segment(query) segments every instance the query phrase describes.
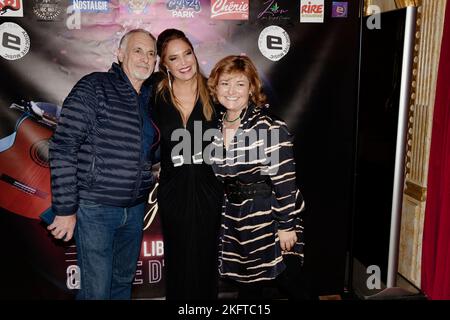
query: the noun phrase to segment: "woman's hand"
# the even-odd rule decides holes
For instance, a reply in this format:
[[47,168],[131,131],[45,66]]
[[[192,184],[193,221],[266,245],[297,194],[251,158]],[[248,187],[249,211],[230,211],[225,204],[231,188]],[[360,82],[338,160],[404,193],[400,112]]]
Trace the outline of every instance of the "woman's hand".
[[285,231],[279,230],[278,233],[278,237],[279,235],[281,249],[284,251],[290,251],[294,246],[297,240],[296,232],[294,231]]

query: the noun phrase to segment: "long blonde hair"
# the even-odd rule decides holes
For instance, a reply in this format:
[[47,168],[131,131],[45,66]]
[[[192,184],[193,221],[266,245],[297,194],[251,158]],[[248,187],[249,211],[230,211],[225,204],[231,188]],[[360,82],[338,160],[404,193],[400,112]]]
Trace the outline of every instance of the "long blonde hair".
[[180,39],[189,45],[195,57],[197,69],[196,79],[197,85],[196,99],[200,99],[203,106],[203,116],[209,121],[211,120],[214,112],[206,82],[205,76],[201,73],[199,64],[192,45],[189,40],[182,31],[175,29],[166,29],[158,36],[157,43],[157,52],[160,57],[159,69],[163,75],[163,79],[159,83],[157,87],[157,95],[162,97],[167,102],[167,93],[169,93],[170,101],[177,109],[181,114],[180,104],[173,92],[171,84],[172,79],[168,78],[171,76],[163,62],[165,58],[168,43],[173,40]]

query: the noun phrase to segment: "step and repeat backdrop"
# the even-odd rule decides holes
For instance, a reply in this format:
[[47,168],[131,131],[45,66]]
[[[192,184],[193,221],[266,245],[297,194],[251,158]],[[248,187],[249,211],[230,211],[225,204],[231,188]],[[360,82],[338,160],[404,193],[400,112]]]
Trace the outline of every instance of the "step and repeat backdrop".
[[[79,284],[79,271],[76,265],[77,253],[74,243],[62,243],[52,239],[39,216],[51,208],[50,175],[48,161],[48,141],[57,125],[62,103],[73,86],[82,76],[95,71],[106,71],[116,59],[116,49],[123,34],[134,28],[144,28],[156,36],[168,27],[182,29],[194,45],[203,72],[207,77],[216,62],[228,54],[246,54],[256,63],[273,112],[286,120],[295,137],[295,152],[298,182],[306,200],[307,210],[305,214],[307,243],[304,272],[308,281],[304,284],[313,294],[344,291],[351,203],[351,187],[353,168],[359,37],[359,1],[297,0],[27,0],[0,0],[0,206],[1,298],[51,299],[72,299]],[[164,298],[164,250],[155,194],[151,193],[148,203],[144,236],[133,289],[133,298]]]

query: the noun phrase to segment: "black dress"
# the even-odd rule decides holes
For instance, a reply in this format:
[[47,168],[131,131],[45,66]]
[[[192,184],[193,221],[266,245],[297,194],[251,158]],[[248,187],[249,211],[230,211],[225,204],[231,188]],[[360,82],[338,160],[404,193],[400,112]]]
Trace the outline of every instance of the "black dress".
[[[157,197],[164,241],[164,261],[166,288],[166,300],[216,299],[218,287],[217,256],[218,236],[220,224],[220,215],[223,196],[222,184],[217,180],[210,166],[201,161],[201,155],[204,148],[212,141],[202,141],[204,131],[215,126],[215,122],[206,120],[203,115],[201,101],[197,102],[188,120],[185,129],[180,113],[173,105],[161,97],[157,97],[153,112],[153,116],[161,135],[161,170]],[[181,145],[180,141],[186,142],[185,149],[171,154]],[[183,137],[171,141],[172,134]]]

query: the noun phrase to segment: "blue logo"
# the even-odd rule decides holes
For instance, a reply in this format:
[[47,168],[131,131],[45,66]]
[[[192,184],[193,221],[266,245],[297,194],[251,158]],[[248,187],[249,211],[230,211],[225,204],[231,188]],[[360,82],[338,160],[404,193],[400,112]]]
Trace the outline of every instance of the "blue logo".
[[348,13],[348,2],[332,2],[332,17],[339,18],[343,18],[347,17]]

